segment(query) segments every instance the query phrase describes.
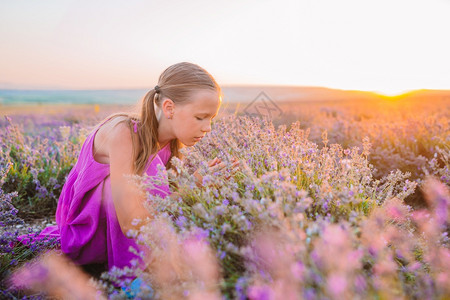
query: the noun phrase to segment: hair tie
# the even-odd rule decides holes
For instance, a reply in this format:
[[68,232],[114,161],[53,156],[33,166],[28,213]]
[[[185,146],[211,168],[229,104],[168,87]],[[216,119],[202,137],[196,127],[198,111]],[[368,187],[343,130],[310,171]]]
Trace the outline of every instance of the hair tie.
[[154,88],[154,89],[156,93],[160,93],[160,88],[157,84]]

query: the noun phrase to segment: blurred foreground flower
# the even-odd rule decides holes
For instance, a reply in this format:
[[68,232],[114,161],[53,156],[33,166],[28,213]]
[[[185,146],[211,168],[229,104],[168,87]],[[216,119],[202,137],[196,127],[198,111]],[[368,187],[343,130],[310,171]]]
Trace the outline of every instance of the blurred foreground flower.
[[152,250],[150,257],[148,257],[148,265],[147,270],[156,291],[161,299],[221,299],[220,294],[219,285],[220,273],[218,264],[216,259],[203,232],[199,229],[194,229],[183,234],[177,234],[170,221],[162,216],[159,216],[151,222],[142,227],[140,233],[139,240],[150,245]]
[[54,251],[50,251],[42,255],[32,262],[26,264],[13,273],[10,279],[11,287],[15,288],[31,290],[37,292],[44,292],[50,296],[65,299],[107,299],[94,286],[90,281],[89,277],[84,273],[74,264],[64,256]]
[[449,188],[444,184],[435,178],[430,176],[426,178],[423,189],[427,203],[434,213],[437,224],[441,229],[445,229],[450,223],[450,197]]
[[301,261],[296,261],[295,256],[295,248],[289,240],[285,232],[271,228],[266,228],[254,234],[249,247],[244,250],[247,260],[247,268],[251,273],[251,284],[247,291],[247,296],[251,299],[257,300],[262,299],[298,299],[302,289],[302,285],[304,266]]

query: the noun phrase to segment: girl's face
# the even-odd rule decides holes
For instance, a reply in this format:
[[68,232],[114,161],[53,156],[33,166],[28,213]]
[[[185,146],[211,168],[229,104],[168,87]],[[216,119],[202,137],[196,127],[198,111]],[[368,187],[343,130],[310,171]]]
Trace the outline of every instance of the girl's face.
[[173,110],[172,125],[173,134],[178,138],[180,142],[187,146],[194,146],[206,133],[211,131],[211,124],[212,120],[217,114],[221,103],[221,99],[218,93],[211,90],[197,90],[192,96],[192,101],[187,104],[181,105],[175,105]]

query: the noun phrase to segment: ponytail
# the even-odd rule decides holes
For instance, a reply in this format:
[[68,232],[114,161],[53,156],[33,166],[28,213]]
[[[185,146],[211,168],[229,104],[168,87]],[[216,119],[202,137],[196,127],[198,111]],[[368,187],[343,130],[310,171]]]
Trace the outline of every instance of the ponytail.
[[134,166],[136,174],[142,175],[145,170],[147,166],[147,161],[149,165],[157,155],[154,155],[149,163],[148,160],[151,154],[155,154],[159,151],[158,146],[158,120],[156,116],[155,107],[159,98],[159,94],[154,91],[156,90],[151,90],[142,98],[141,113],[141,126],[139,129],[139,137],[140,145],[144,145],[139,153],[135,152],[135,157]]

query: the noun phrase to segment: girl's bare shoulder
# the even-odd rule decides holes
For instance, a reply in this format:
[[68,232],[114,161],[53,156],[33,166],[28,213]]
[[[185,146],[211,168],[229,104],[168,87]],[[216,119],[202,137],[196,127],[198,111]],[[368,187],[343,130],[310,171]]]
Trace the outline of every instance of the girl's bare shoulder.
[[132,147],[131,140],[131,134],[129,125],[125,121],[126,117],[119,116],[112,119],[108,121],[100,127],[94,139],[94,159],[101,163],[105,163],[109,164],[109,153],[111,148],[119,148],[123,149],[125,148]]

